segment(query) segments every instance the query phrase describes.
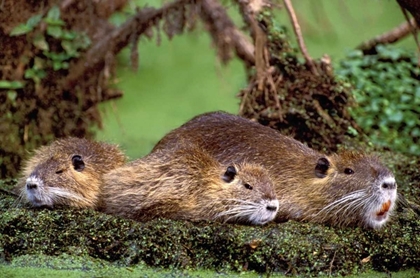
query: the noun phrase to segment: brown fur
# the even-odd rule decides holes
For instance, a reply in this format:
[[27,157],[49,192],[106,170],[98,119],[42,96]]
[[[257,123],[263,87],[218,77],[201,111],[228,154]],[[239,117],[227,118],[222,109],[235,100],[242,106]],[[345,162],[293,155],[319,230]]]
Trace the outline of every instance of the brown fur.
[[[234,165],[237,173],[231,181],[224,180],[227,168],[216,161],[209,155],[197,148],[187,148],[180,150],[174,149],[162,152],[157,152],[144,158],[131,162],[124,166],[114,170],[104,176],[105,182],[103,189],[104,212],[143,221],[158,217],[191,220],[215,220],[238,223],[261,224],[274,219],[278,206],[272,183],[266,171],[261,167],[253,164],[241,163]],[[246,208],[245,202],[257,204],[263,203],[262,211],[255,217],[237,214],[219,215],[221,213],[226,212],[237,204]],[[275,211],[269,211],[266,207],[268,203],[275,205]],[[253,189],[246,188],[244,184],[249,184]],[[265,220],[264,214],[271,216]]]
[[[383,216],[379,216],[383,203],[392,200],[389,212],[393,209],[396,197],[396,185],[394,177],[390,170],[381,164],[377,158],[362,153],[348,152],[327,156],[311,149],[292,138],[282,135],[275,130],[241,117],[221,112],[213,112],[198,116],[176,129],[167,134],[154,148],[152,152],[179,147],[181,140],[190,144],[194,144],[208,152],[220,162],[225,163],[229,161],[238,163],[244,160],[262,165],[268,169],[274,182],[276,191],[280,204],[277,221],[282,221],[286,219],[305,220],[330,223],[334,225],[357,225],[378,228],[385,223],[389,214],[387,210]],[[331,204],[358,190],[362,191],[359,197],[349,198],[340,205]]]
[[[98,203],[99,191],[102,184],[102,178],[103,174],[125,163],[126,158],[116,145],[90,141],[86,139],[74,138],[67,138],[54,141],[50,145],[41,147],[35,151],[33,156],[25,162],[22,172],[22,176],[18,183],[17,189],[20,193],[21,198],[35,206],[43,206],[52,207],[56,205],[62,205],[82,208],[95,207]],[[73,156],[80,156],[84,168],[76,170],[76,167],[72,161]],[[29,187],[33,188],[31,192],[36,192],[37,197],[31,198],[29,192]],[[30,180],[30,186],[26,183]]]

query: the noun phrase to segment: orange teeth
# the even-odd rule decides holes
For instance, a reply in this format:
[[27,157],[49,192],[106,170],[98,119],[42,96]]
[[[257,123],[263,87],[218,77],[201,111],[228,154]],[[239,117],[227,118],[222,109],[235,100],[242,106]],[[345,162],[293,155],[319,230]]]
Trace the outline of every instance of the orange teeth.
[[376,213],[378,215],[376,216],[381,216],[385,214],[389,211],[391,204],[391,200],[388,200],[388,201],[382,204],[381,209],[380,211]]

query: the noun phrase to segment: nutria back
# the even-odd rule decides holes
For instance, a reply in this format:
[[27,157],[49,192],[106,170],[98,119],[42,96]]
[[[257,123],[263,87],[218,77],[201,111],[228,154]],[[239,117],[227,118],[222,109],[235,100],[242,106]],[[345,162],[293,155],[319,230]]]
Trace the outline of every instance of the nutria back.
[[263,224],[274,219],[278,208],[278,203],[270,177],[265,169],[255,164],[243,163],[224,165],[218,162],[206,152],[197,147],[187,147],[180,149],[174,148],[170,150],[159,151],[114,170],[104,176],[105,182],[102,199],[105,205],[104,211],[110,214],[122,216],[140,221],[144,221],[159,217],[197,221],[202,220],[216,220],[224,222],[251,224]]
[[222,163],[247,161],[259,164],[267,168],[274,182],[276,193],[279,199],[280,206],[276,221],[283,221],[289,219],[306,220],[344,226],[355,225],[366,227],[380,228],[388,219],[396,203],[396,184],[394,176],[390,170],[380,163],[377,158],[363,153],[349,152],[329,156],[322,154],[291,138],[283,135],[273,129],[241,117],[221,112],[212,112],[197,116],[177,129],[170,132],[159,141],[152,151],[153,152],[179,147],[185,142],[196,145],[209,153]]
[[99,142],[95,142],[80,138],[71,138],[59,139],[47,146],[43,146],[36,150],[31,158],[25,162],[18,185],[18,190],[22,199],[36,207],[53,207],[57,205],[62,205],[82,208],[89,207],[95,207],[98,202],[100,188],[102,184],[102,178],[103,174],[125,163],[126,158],[116,145]]

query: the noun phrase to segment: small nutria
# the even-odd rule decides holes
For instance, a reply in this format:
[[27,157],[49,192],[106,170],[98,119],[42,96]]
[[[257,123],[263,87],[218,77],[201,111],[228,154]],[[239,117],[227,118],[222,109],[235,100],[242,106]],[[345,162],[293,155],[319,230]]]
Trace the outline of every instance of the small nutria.
[[185,142],[192,143],[213,155],[219,162],[224,163],[230,161],[238,163],[244,160],[264,166],[268,170],[273,181],[280,206],[276,221],[283,221],[288,219],[303,220],[341,226],[358,225],[364,227],[379,228],[386,223],[395,206],[397,185],[394,176],[390,170],[381,164],[377,158],[373,156],[354,152],[345,152],[328,156],[315,151],[292,138],[282,135],[278,131],[241,117],[221,112],[212,112],[198,116],[176,129],[167,134],[154,148],[152,152],[179,147]]
[[209,155],[198,148],[185,148],[181,150],[174,149],[155,153],[127,164],[104,175],[104,183],[102,197],[104,206],[103,211],[109,214],[117,215],[140,221],[145,221],[158,217],[174,219],[195,221],[202,220],[215,220],[224,222],[257,225],[262,225],[274,219],[279,206],[271,180],[264,168],[254,164],[242,163],[226,166],[219,163]]
[[99,142],[94,142],[83,138],[72,138],[58,139],[47,146],[43,146],[35,150],[34,154],[30,159],[25,162],[22,173],[22,177],[19,181],[16,189],[20,194],[20,198],[28,202],[35,207],[48,207],[52,208],[56,205],[61,205],[82,208],[95,207],[98,202],[100,188],[103,174],[115,168],[124,164],[126,160],[125,156],[116,145]]

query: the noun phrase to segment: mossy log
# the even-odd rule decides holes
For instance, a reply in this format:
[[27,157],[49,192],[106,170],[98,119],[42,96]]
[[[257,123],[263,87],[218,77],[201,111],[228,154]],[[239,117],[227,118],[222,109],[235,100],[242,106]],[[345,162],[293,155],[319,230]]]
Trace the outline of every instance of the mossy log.
[[[263,226],[247,226],[208,222],[175,221],[164,219],[156,219],[149,222],[141,223],[104,214],[91,210],[80,210],[63,208],[54,210],[33,209],[17,202],[15,197],[7,193],[15,183],[2,181],[0,185],[0,256],[5,263],[25,255],[61,256],[66,255],[104,260],[119,266],[134,266],[145,263],[150,266],[183,269],[209,269],[218,271],[227,270],[239,271],[252,270],[263,273],[274,273],[311,275],[344,275],[359,273],[370,270],[385,271],[397,271],[409,268],[420,268],[420,221],[418,212],[408,206],[400,206],[389,224],[381,230],[368,230],[352,227],[344,228],[330,227],[318,224],[293,222],[275,223]],[[390,166],[396,170],[401,193],[413,204],[419,200],[419,189],[416,185],[419,177],[419,163],[417,159],[405,158]]]

